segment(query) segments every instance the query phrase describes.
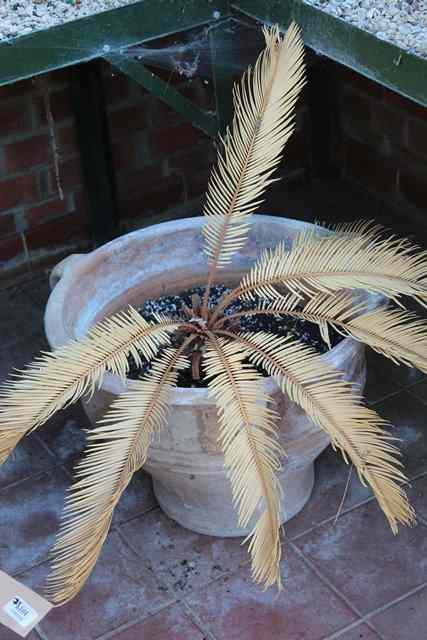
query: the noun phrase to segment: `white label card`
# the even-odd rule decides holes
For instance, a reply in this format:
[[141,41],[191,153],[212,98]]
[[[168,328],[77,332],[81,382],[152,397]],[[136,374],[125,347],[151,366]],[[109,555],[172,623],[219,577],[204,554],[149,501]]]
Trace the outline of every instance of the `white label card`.
[[26,586],[0,570],[0,623],[8,628],[18,635],[24,638],[29,634],[36,624],[42,620],[52,608],[52,604],[35,592]]
[[4,611],[19,624],[24,628],[33,622],[38,618],[38,613],[22,598],[18,596],[15,596],[3,607]]

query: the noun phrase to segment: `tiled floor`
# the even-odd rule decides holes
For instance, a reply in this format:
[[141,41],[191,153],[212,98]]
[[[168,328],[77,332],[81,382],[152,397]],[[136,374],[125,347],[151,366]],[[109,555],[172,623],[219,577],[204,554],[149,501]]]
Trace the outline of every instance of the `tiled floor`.
[[[285,589],[278,595],[273,589],[265,592],[252,584],[249,576],[247,556],[238,539],[217,539],[187,531],[169,519],[157,508],[148,476],[143,474],[133,481],[115,514],[113,529],[96,568],[81,594],[69,604],[53,611],[29,637],[33,640],[242,640],[423,640],[427,635],[427,379],[420,374],[397,368],[377,356],[369,357],[368,401],[395,423],[395,432],[403,441],[404,459],[412,481],[411,497],[419,515],[419,524],[393,537],[369,490],[361,486],[353,474],[342,513],[334,522],[348,476],[348,467],[329,449],[318,459],[316,487],[306,508],[286,526],[283,566]],[[83,429],[88,423],[79,405],[60,414],[22,443],[13,458],[0,470],[0,567],[40,592],[47,570],[47,553],[56,533],[65,491],[71,480],[70,470],[84,443]],[[47,292],[46,277],[37,277],[27,284],[0,292],[0,379],[12,366],[21,367],[38,349],[46,347],[43,335],[42,316]],[[0,640],[13,640],[14,634],[1,627]]]

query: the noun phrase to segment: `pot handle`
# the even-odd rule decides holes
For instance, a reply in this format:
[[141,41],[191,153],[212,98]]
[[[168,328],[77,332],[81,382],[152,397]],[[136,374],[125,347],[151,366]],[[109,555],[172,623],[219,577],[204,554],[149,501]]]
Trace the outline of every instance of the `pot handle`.
[[52,270],[49,277],[49,281],[50,289],[53,290],[69,268],[73,265],[80,261],[87,254],[79,254],[75,253],[77,254],[72,254],[66,257],[55,266]]

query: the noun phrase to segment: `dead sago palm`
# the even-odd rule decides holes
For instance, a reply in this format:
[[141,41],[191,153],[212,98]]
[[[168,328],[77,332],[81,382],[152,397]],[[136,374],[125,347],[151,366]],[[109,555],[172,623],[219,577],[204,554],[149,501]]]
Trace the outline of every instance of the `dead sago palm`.
[[[62,527],[53,550],[53,566],[48,585],[48,595],[55,604],[63,604],[76,595],[92,571],[108,532],[115,507],[134,473],[144,465],[153,436],[164,427],[169,417],[168,399],[181,371],[191,366],[194,378],[203,377],[218,408],[219,442],[225,458],[240,526],[245,527],[257,520],[248,538],[253,578],[266,587],[280,583],[280,503],[281,488],[276,475],[284,455],[277,434],[277,414],[263,383],[263,373],[272,376],[285,394],[330,436],[331,442],[357,470],[361,481],[370,485],[394,532],[400,523],[411,524],[415,516],[404,491],[405,477],[386,421],[364,405],[340,372],[329,366],[318,352],[296,339],[259,332],[243,332],[239,324],[242,313],[230,313],[230,304],[238,299],[252,300],[254,309],[243,314],[289,315],[318,325],[325,341],[329,344],[329,329],[363,342],[391,360],[427,371],[427,324],[403,308],[402,297],[411,297],[425,306],[427,298],[427,255],[409,242],[386,234],[382,229],[368,224],[345,225],[325,235],[311,231],[302,233],[289,249],[282,244],[263,253],[238,285],[213,306],[209,294],[220,273],[246,241],[251,216],[261,200],[294,127],[294,107],[304,83],[303,44],[297,27],[293,24],[283,37],[276,26],[265,30],[266,48],[234,89],[235,114],[209,183],[206,205],[205,246],[210,272],[203,299],[194,297],[192,308],[185,307],[185,317],[159,317],[149,322],[131,307],[97,324],[86,337],[43,355],[7,383],[1,394],[0,433],[0,461],[4,461],[23,436],[42,425],[55,411],[98,389],[107,370],[125,379],[131,355],[140,366],[144,360],[151,362],[151,368],[112,403],[104,418],[89,432],[87,453],[76,469],[76,481],[66,501]],[[367,303],[367,292],[392,301],[372,307]]]

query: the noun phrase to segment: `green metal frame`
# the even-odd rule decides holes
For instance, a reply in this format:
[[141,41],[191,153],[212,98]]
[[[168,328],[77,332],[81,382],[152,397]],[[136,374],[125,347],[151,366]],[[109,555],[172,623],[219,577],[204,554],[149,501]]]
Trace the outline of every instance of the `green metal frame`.
[[222,18],[228,16],[229,6],[228,0],[142,0],[133,4],[83,18],[25,36],[0,45],[0,86],[21,80],[39,74],[98,58],[109,52],[115,51],[167,35],[216,21],[214,15]]
[[104,55],[105,59],[117,69],[124,73],[146,89],[156,97],[171,106],[187,120],[210,136],[214,137],[218,131],[217,119],[215,115],[205,111],[200,108],[174,88],[157,76],[138,61],[125,58],[119,54]]
[[[177,111],[184,117],[212,137],[224,130],[232,117],[232,74],[225,66],[215,64],[216,55],[233,36],[229,27],[234,18],[244,17],[287,26],[293,19],[301,26],[306,44],[317,52],[347,66],[422,105],[427,106],[427,61],[403,50],[299,0],[141,0],[132,4],[28,35],[0,45],[0,86],[54,70],[103,58]],[[98,243],[113,235],[117,212],[107,121],[99,74],[91,64],[76,68],[74,76],[75,114],[80,134],[85,182],[87,189],[94,242]],[[216,115],[201,109],[140,63],[120,55],[119,50],[203,25],[209,25],[209,40],[213,64],[212,69],[216,100]],[[90,77],[96,82],[96,88],[91,87]]]
[[392,44],[377,38],[373,35],[300,0],[233,0],[232,9],[238,13],[268,23],[277,22],[286,26],[294,19],[302,28],[305,43],[316,51],[366,76],[422,105],[427,107],[427,60],[412,54]]

